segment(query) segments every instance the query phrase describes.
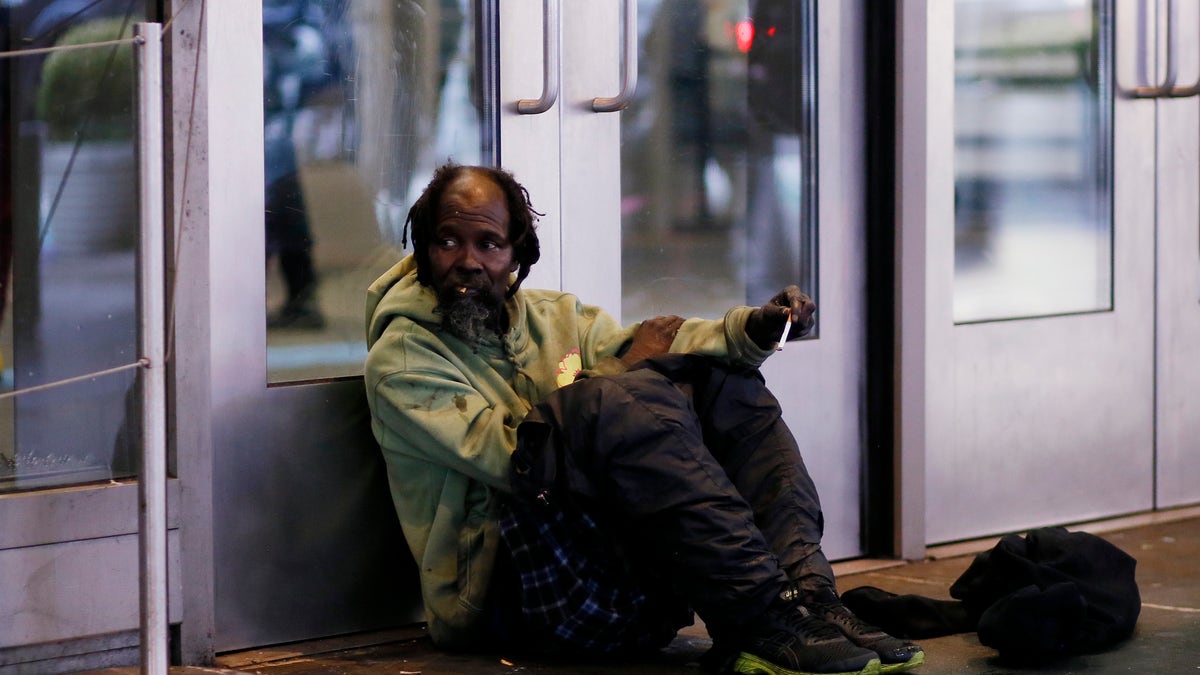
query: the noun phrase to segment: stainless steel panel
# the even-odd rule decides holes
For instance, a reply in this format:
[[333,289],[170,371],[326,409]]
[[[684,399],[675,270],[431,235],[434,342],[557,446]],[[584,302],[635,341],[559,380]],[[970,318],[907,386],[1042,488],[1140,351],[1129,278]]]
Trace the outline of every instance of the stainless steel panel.
[[803,343],[799,354],[779,353],[765,372],[774,391],[779,395],[788,422],[800,440],[802,453],[819,489],[826,520],[823,548],[832,560],[864,554],[862,535],[864,471],[864,444],[866,319],[863,286],[865,274],[865,185],[864,93],[863,30],[868,3],[816,3],[817,119],[818,146],[816,152],[818,282],[823,309],[819,307],[820,339]]
[[[1158,191],[1157,196],[1158,235],[1156,372],[1157,376],[1156,402],[1157,418],[1156,507],[1163,508],[1200,502],[1200,352],[1200,192],[1196,189],[1200,176],[1200,99],[1159,100],[1156,107],[1163,151],[1157,154]],[[1191,82],[1199,75],[1196,56],[1200,51],[1200,7],[1193,3],[1179,3],[1178,25],[1180,45],[1180,81]]]
[[88,637],[0,650],[0,666],[7,675],[43,675],[48,673],[78,672],[82,670],[133,665],[137,663],[139,636],[137,631],[124,631],[93,637]]
[[[0,568],[6,572],[4,582],[0,588],[0,649],[22,645],[50,642],[137,629],[139,625],[138,543],[136,533],[118,536],[4,550],[0,550]],[[180,622],[179,582],[176,576],[169,587],[170,621]],[[169,568],[178,570],[179,552],[177,531],[172,530],[168,539]]]
[[210,321],[215,309],[210,303],[209,224],[209,180],[207,118],[207,41],[203,23],[207,6],[187,0],[173,0],[165,9],[173,19],[166,39],[170,67],[167,83],[170,95],[166,157],[168,205],[174,238],[166,246],[173,253],[168,264],[172,329],[168,343],[172,356],[167,395],[173,471],[188,488],[180,494],[181,597],[182,611],[187,618],[180,629],[180,650],[183,663],[209,663],[213,657],[214,602],[212,445],[210,363],[211,354]]
[[896,285],[894,319],[898,330],[896,349],[896,437],[898,458],[896,538],[901,555],[911,560],[925,556],[926,453],[931,433],[930,401],[935,400],[935,372],[929,367],[933,357],[928,338],[932,327],[950,318],[945,312],[937,315],[931,289],[944,288],[951,280],[944,277],[945,267],[931,265],[929,261],[954,255],[947,239],[931,239],[932,229],[953,224],[953,174],[944,160],[954,151],[951,135],[938,132],[939,127],[952,123],[946,104],[953,96],[953,78],[948,69],[932,67],[954,57],[951,40],[932,40],[929,36],[953,31],[953,12],[938,12],[936,1],[916,0],[902,4],[899,12],[897,106],[897,174],[906,177],[897,183]]
[[[0,549],[9,549],[137,533],[138,489],[136,482],[118,484],[91,485],[4,495],[0,496]],[[168,480],[168,528],[178,528],[180,520],[180,488],[178,480]]]
[[369,430],[369,417],[360,379],[334,383],[273,388],[252,399],[218,401],[216,408],[215,514],[216,614],[218,651],[405,624],[421,620],[417,575],[392,508],[381,457]]
[[562,66],[563,88],[559,135],[560,144],[562,289],[578,294],[587,302],[619,314],[621,293],[621,210],[620,119],[629,112],[596,113],[590,103],[598,93],[619,89],[620,43],[620,2],[591,3],[587,7],[568,2],[564,12],[564,57]]
[[[504,0],[499,17],[500,73],[500,165],[513,172],[515,176],[529,191],[533,207],[544,214],[537,223],[542,256],[523,285],[528,288],[563,288],[563,249],[560,226],[564,217],[559,195],[562,176],[560,161],[560,119],[565,107],[575,105],[562,94],[551,111],[536,115],[521,115],[516,110],[517,102],[540,91],[545,64],[542,47],[535,38],[543,24],[543,3],[539,0]],[[580,3],[565,0],[561,20],[566,21],[570,14],[580,10]],[[570,59],[574,52],[570,41],[565,39],[559,71],[561,79],[564,59]]]

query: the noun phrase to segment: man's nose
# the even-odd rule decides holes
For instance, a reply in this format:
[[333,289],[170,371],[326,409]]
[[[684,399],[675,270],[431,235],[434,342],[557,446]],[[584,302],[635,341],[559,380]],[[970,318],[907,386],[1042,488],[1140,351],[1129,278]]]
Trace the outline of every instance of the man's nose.
[[457,262],[458,267],[464,271],[468,270],[473,271],[482,270],[482,265],[476,251],[471,247],[467,246],[462,248],[462,253]]

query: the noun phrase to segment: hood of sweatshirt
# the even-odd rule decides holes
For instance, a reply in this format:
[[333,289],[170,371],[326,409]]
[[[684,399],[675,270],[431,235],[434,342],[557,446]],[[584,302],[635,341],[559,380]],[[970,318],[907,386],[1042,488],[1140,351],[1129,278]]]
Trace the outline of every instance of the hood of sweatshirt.
[[368,349],[374,345],[392,319],[398,316],[405,316],[414,321],[425,324],[437,324],[438,319],[435,313],[437,298],[433,290],[419,283],[417,279],[415,258],[410,254],[394,265],[368,287],[366,305],[366,336]]

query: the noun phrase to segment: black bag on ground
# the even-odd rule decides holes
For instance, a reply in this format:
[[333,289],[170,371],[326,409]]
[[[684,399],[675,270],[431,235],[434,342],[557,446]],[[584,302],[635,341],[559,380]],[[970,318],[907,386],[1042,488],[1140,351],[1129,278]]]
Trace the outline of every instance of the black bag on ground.
[[951,602],[912,595],[901,596],[867,586],[844,592],[843,602],[860,617],[900,636],[931,637],[976,630],[982,644],[995,648],[1003,658],[1026,662],[1043,661],[1066,655],[1096,652],[1131,636],[1142,606],[1134,575],[1136,560],[1101,537],[1058,527],[1032,530],[1024,537],[1008,534],[991,550],[981,553],[950,588]]

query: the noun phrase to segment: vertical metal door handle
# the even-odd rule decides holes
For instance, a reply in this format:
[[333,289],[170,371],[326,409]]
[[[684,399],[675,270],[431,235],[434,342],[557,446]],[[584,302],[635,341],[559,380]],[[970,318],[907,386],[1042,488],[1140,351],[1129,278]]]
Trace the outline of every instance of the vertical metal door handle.
[[635,92],[637,83],[638,57],[637,24],[636,0],[624,0],[623,31],[621,73],[621,87],[619,93],[614,97],[600,97],[592,99],[592,108],[594,112],[612,112],[619,111],[628,106]]
[[[1173,85],[1178,70],[1179,44],[1175,23],[1177,16],[1175,12],[1175,0],[1167,0],[1168,6],[1168,57],[1167,71]],[[1163,85],[1156,98],[1185,98],[1200,95],[1200,75],[1195,82],[1187,86],[1174,86]]]
[[544,61],[542,94],[539,99],[521,99],[517,101],[517,111],[522,114],[540,114],[550,109],[557,99],[559,88],[558,78],[561,43],[560,0],[543,0],[543,47]]
[[[1163,81],[1159,85],[1141,86],[1122,91],[1125,95],[1134,98],[1185,98],[1200,94],[1200,76],[1194,84],[1183,87],[1174,86],[1178,71],[1178,43],[1177,30],[1175,22],[1177,17],[1175,0],[1166,0],[1166,12],[1167,26],[1166,73]],[[1143,63],[1147,52],[1145,40],[1141,40],[1141,54]]]

